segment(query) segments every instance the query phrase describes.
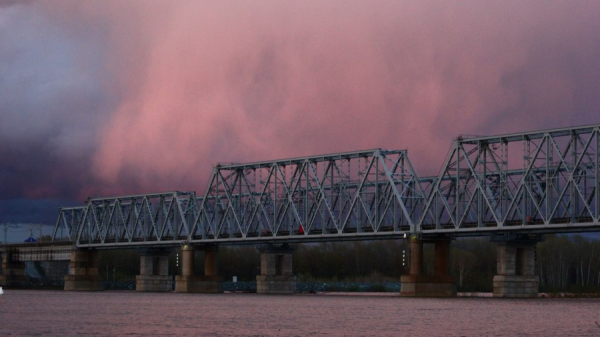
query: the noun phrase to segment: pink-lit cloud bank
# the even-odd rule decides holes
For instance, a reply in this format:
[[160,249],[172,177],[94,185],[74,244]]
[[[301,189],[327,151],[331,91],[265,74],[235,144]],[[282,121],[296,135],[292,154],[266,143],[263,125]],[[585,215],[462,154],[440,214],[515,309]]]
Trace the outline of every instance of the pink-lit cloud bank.
[[0,8],[0,139],[4,161],[0,181],[7,186],[3,197],[66,198],[173,190],[203,190],[216,162],[244,162],[381,147],[407,150],[420,175],[437,174],[452,139],[461,134],[494,134],[600,122],[600,1],[344,1],[62,1],[16,2]]

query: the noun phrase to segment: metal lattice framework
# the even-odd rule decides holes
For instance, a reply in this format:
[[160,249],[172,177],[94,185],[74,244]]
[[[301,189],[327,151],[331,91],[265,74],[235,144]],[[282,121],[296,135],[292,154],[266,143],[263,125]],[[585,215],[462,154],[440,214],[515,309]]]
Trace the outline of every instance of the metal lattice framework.
[[363,238],[394,235],[399,236],[416,228],[413,220],[420,217],[426,196],[420,187],[420,183],[404,151],[375,150],[352,152],[237,165],[219,165],[215,168],[205,195],[202,199],[191,192],[175,192],[159,194],[90,199],[86,207],[61,209],[53,238],[58,239],[59,228],[67,228],[68,239],[76,242],[78,246],[98,246],[168,244],[188,242],[204,242],[309,241],[328,240],[341,237],[348,239],[355,237]]
[[70,241],[74,241],[77,236],[78,231],[83,219],[83,215],[86,209],[85,205],[80,207],[72,207],[60,208],[59,211],[58,218],[55,225],[52,236],[53,240],[58,238]]
[[408,233],[422,236],[445,235],[484,235],[501,232],[523,233],[565,232],[599,230],[600,198],[597,194],[600,182],[599,175],[600,125],[487,137],[457,138],[438,177],[419,178],[410,163],[406,151],[371,150],[243,164],[216,165],[204,197],[197,197],[195,192],[179,192],[90,199],[85,207],[61,208],[52,239],[73,241],[80,247],[135,245],[176,245],[186,243],[220,243],[299,242],[403,237]]
[[261,237],[278,237],[350,234],[358,235],[385,232],[404,232],[414,228],[413,219],[420,214],[425,196],[420,187],[419,181],[404,151],[387,151],[375,150],[238,165],[220,165],[216,167],[200,209],[199,217],[192,231],[194,238]]
[[419,223],[421,233],[459,233],[515,230],[526,231],[547,229],[553,231],[587,230],[598,226],[599,200],[597,193],[599,186],[598,172],[599,126],[589,126],[500,136],[459,139],[455,140],[449,155],[428,199],[423,216]]
[[77,246],[94,245],[129,244],[134,243],[156,241],[167,243],[179,242],[187,240],[190,224],[194,222],[196,217],[197,200],[195,192],[178,192],[124,196],[113,198],[99,198],[89,199],[85,207],[61,209],[54,232],[54,240],[58,237],[58,232],[62,229],[66,229],[66,236],[59,236],[67,240],[76,242]]

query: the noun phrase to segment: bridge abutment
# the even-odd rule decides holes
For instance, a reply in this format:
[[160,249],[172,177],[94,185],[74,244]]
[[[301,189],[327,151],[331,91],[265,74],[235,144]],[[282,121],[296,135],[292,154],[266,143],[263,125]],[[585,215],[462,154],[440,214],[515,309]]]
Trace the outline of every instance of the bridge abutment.
[[136,291],[147,292],[168,292],[172,291],[172,285],[173,277],[168,275],[168,261],[170,253],[170,249],[157,249],[149,248],[141,251],[140,256],[140,275],[136,275]]
[[24,287],[28,281],[28,277],[26,276],[25,269],[26,267],[24,262],[16,262],[12,261],[12,253],[8,249],[1,253],[2,261],[2,272],[0,276],[0,286],[11,288],[17,288]]
[[271,245],[260,248],[261,256],[261,274],[256,276],[257,288],[257,293],[270,294],[288,294],[296,292],[297,277],[293,275],[293,261],[292,254],[294,249],[287,244],[280,246],[275,246]]
[[[400,296],[413,297],[449,297],[456,296],[456,291],[455,286],[449,273],[449,257],[450,239],[445,239],[426,241],[412,238],[410,244],[410,266],[409,275],[405,275],[401,276],[401,289]],[[423,268],[423,243],[432,243],[435,245],[434,262],[435,271],[434,275],[424,275]]]
[[[222,278],[217,275],[217,258],[218,246],[195,247],[191,245],[186,245],[181,248],[182,264],[182,275],[176,275],[175,292],[190,293],[218,293],[222,292]],[[195,275],[194,268],[195,250],[203,250],[205,254],[204,256],[205,262],[205,271],[204,276],[200,275]]]
[[64,276],[64,291],[94,291],[103,290],[103,288],[99,273],[99,254],[98,250],[80,250],[76,249],[71,251],[69,270],[69,275]]
[[497,274],[493,279],[493,297],[515,297],[519,298],[538,297],[538,292],[539,276],[535,275],[535,248],[538,241],[521,241],[517,242],[505,242],[497,244]]

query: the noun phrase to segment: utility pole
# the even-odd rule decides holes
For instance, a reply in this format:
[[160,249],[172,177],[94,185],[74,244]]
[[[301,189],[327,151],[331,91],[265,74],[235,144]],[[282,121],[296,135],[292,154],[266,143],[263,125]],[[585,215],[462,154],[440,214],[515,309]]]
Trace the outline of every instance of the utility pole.
[[7,223],[5,221],[4,226],[4,243],[5,245],[8,244],[8,237],[7,239],[8,228],[19,228],[19,225],[15,224]]

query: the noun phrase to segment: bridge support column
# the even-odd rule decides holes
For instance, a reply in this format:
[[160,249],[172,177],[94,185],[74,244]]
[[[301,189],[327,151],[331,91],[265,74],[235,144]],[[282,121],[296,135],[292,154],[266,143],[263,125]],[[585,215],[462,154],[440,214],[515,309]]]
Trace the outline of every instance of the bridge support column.
[[[409,297],[451,297],[456,295],[456,290],[449,272],[449,256],[450,240],[446,239],[426,241],[412,238],[410,244],[410,268],[409,275],[405,275],[401,276],[401,290],[400,295]],[[433,276],[429,275],[423,275],[423,243],[433,243],[435,246],[435,255],[434,259],[435,273]]]
[[28,280],[28,278],[25,273],[25,262],[16,262],[12,261],[12,253],[8,250],[1,253],[2,261],[2,273],[0,276],[0,286],[15,288],[19,288],[25,286]]
[[297,277],[293,275],[293,267],[292,254],[294,249],[287,244],[280,246],[269,245],[269,246],[260,248],[261,256],[261,274],[256,276],[257,288],[257,293],[270,294],[288,294],[296,292]]
[[539,276],[535,275],[535,248],[537,241],[521,241],[517,242],[506,242],[497,244],[497,274],[493,279],[493,297],[512,297],[525,298],[538,296],[538,290]]
[[80,250],[76,249],[71,251],[69,270],[69,275],[64,276],[64,291],[94,291],[103,290],[103,286],[99,274],[99,254],[98,250]]
[[172,291],[172,285],[173,277],[168,275],[168,261],[170,253],[170,250],[166,249],[145,249],[141,251],[140,258],[140,275],[136,275],[136,290],[144,292],[168,292]]
[[[185,293],[218,293],[222,292],[222,279],[217,274],[217,256],[218,246],[195,247],[190,245],[186,245],[181,248],[182,264],[182,275],[176,276],[175,291]],[[196,249],[205,251],[205,276],[195,275],[194,270],[194,257]]]

